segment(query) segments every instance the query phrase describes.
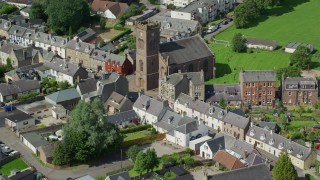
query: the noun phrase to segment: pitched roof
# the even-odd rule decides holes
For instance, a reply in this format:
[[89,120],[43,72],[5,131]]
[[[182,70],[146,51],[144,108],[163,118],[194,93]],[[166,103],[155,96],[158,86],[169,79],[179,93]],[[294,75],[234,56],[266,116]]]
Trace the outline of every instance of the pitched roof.
[[188,72],[184,73],[177,73],[171,74],[166,77],[166,82],[171,84],[175,86],[175,85],[179,84],[184,77],[185,77],[189,80],[194,84],[204,84],[204,81],[203,72]]
[[177,127],[179,122],[181,121],[182,117],[177,113],[169,109],[163,109],[161,113],[162,115],[162,117],[160,117],[158,122],[155,123],[155,126],[159,127],[169,132],[170,131],[171,131]]
[[92,29],[90,28],[88,28],[83,31],[77,34],[76,37],[80,39],[82,41],[87,41],[95,37],[97,33]]
[[136,101],[133,106],[134,107],[141,110],[142,109],[146,110],[146,112],[153,115],[158,117],[160,114],[163,108],[165,107],[164,102],[157,100],[145,95],[141,95]]
[[112,93],[108,99],[106,103],[106,106],[111,106],[121,111],[129,110],[132,109],[132,105],[133,105],[132,101],[127,98],[127,97],[120,94],[114,91],[113,93],[112,91]]
[[4,19],[0,19],[0,29],[5,31],[9,31],[9,30],[11,26],[11,22],[7,20]]
[[78,42],[75,40],[70,40],[67,44],[66,48],[69,49],[77,51],[82,52],[89,54],[94,50],[95,46],[92,44],[91,44],[84,42]]
[[123,65],[123,64],[126,59],[126,57],[124,56],[117,55],[110,52],[106,52],[98,49],[95,49],[92,54],[91,57],[94,59],[101,61],[106,61],[112,63],[110,62],[114,61],[120,65],[120,66]]
[[122,112],[112,115],[108,115],[104,116],[107,122],[114,124],[121,124],[122,122],[126,122],[131,121],[135,119],[138,119],[139,117],[134,110],[131,110]]
[[241,101],[241,96],[240,85],[238,84],[216,84],[212,85],[206,85],[206,89],[210,89],[211,97],[210,96],[207,100],[207,102],[218,102],[222,99],[223,99],[227,101]]
[[130,180],[129,174],[126,170],[125,172],[118,173],[113,175],[108,176],[109,178],[109,180]]
[[19,80],[17,81],[13,81],[10,83],[9,84],[5,83],[1,83],[0,86],[0,92],[2,96],[6,96],[16,94],[25,92],[33,90],[40,89],[41,87],[39,81],[33,80]]
[[7,119],[14,122],[22,122],[29,119],[33,118],[34,117],[30,115],[23,112],[19,110],[15,110],[14,109],[13,114],[10,115],[5,118]]
[[246,44],[261,45],[266,46],[270,46],[274,48],[278,47],[277,46],[277,42],[274,40],[268,40],[253,38],[245,38],[246,42]]
[[276,81],[276,75],[275,71],[269,70],[247,70],[242,72],[243,81],[246,82],[267,82]]
[[315,89],[319,88],[317,86],[318,83],[316,79],[311,77],[287,77],[283,79],[282,86],[283,90],[291,90],[308,89]]
[[0,52],[7,53],[5,54],[9,54],[13,51],[12,50],[24,49],[22,48],[25,48],[17,44],[13,43],[7,43],[1,42],[1,44],[2,44],[0,48]]
[[36,132],[28,132],[30,133],[25,133],[21,135],[25,138],[23,139],[25,139],[32,145],[36,148],[44,145],[50,144],[50,142],[46,141],[41,135]]
[[230,170],[231,170],[242,168],[246,166],[240,161],[240,160],[226,152],[227,151],[219,150],[215,155],[213,158],[214,161],[219,163],[220,164],[221,164]]
[[68,100],[77,99],[75,98],[80,98],[80,96],[76,89],[74,88],[69,88],[71,89],[67,89],[55,92],[55,93],[50,94],[44,97],[47,99],[51,99],[50,100],[56,103],[63,102]]
[[187,123],[184,124],[176,128],[175,130],[184,134],[188,134],[197,130],[198,130],[198,127],[199,125],[197,121],[189,117],[185,116],[181,119],[187,118],[190,119],[191,122]]
[[98,79],[94,78],[87,78],[89,79],[84,79],[80,80],[80,81],[77,85],[78,89],[80,90],[80,94],[84,94],[92,92],[97,90],[97,85]]
[[54,144],[53,144],[49,143],[51,144],[46,144],[39,147],[38,148],[38,149],[42,149],[43,152],[47,158],[53,157],[53,152]]
[[161,56],[165,59],[169,58],[169,64],[181,64],[193,61],[199,59],[201,59],[209,57],[213,57],[213,54],[204,41],[199,35],[196,35],[191,37],[175,41],[160,44],[160,52]]
[[217,152],[218,150],[222,150],[225,149],[225,141],[224,136],[218,136],[220,137],[216,137],[213,139],[208,140],[206,143],[213,154]]
[[277,122],[267,122],[263,121],[259,123],[258,126],[263,128],[267,130],[271,130],[275,131],[278,125],[277,126]]
[[247,127],[249,125],[250,121],[249,119],[244,116],[237,114],[231,111],[229,111],[222,121],[235,126],[243,129]]
[[307,159],[311,153],[311,149],[288,139],[278,134],[274,133],[270,131],[257,126],[253,126],[251,127],[250,127],[246,135],[252,138],[263,142],[267,144],[283,151],[287,151],[289,155],[291,155],[303,160]]
[[91,5],[91,8],[95,11],[105,11],[109,9],[115,16],[118,16],[122,11],[123,13],[128,5],[125,3],[116,2],[101,0],[94,0]]
[[252,166],[225,172],[208,176],[208,180],[250,180],[248,179],[257,180],[255,179],[264,180],[272,180],[272,177],[270,172],[268,168],[265,164],[260,164],[258,165]]
[[66,61],[68,60],[61,59],[57,57],[55,57],[50,61],[45,61],[43,66],[44,66],[59,72],[73,77],[82,67],[72,62]]

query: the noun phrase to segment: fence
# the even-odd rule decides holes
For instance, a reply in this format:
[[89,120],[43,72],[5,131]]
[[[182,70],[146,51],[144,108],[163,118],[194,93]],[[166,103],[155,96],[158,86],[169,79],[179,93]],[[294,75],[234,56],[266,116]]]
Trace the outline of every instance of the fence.
[[226,47],[230,46],[230,45],[229,41],[214,39],[213,40],[213,44],[221,44],[226,46]]
[[136,139],[135,139],[128,141],[122,143],[122,147],[129,147],[129,146],[142,144],[149,141],[160,140],[164,139],[165,138],[165,134],[157,134],[149,136]]

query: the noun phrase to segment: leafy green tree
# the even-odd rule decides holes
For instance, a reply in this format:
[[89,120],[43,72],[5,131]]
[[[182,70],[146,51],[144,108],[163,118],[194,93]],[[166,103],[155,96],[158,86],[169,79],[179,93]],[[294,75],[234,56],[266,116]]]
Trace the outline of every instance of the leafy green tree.
[[53,155],[53,159],[52,163],[55,165],[63,165],[68,164],[70,159],[69,157],[66,149],[62,142],[58,141],[56,142],[55,142],[54,146]]
[[316,137],[316,133],[312,131],[310,131],[307,135],[307,139],[312,142],[315,141]]
[[6,64],[5,68],[6,66],[6,71],[9,71],[13,69],[13,67],[12,62],[10,58],[7,58],[6,60]]
[[46,21],[48,17],[47,16],[45,12],[45,11],[47,7],[47,3],[46,2],[48,1],[44,0],[43,1],[37,0],[39,1],[34,1],[32,2],[32,6],[31,6],[29,14],[30,14],[30,18],[42,19],[42,20]]
[[238,53],[246,51],[245,39],[243,38],[241,33],[236,33],[233,38],[232,41],[232,48],[234,52],[238,52]]
[[145,162],[147,172],[150,172],[159,165],[159,158],[158,160],[157,155],[154,149],[149,149],[146,151]]
[[227,103],[224,98],[222,98],[219,100],[219,104],[222,108],[226,108],[227,107]]
[[15,6],[7,3],[2,3],[0,6],[0,14],[11,14],[17,11],[19,9]]
[[88,22],[90,15],[90,9],[88,3],[84,0],[50,0],[50,2],[47,7],[46,12],[48,16],[48,18],[47,22],[50,28],[55,32],[59,34],[65,34],[68,32],[68,28],[71,27],[75,32],[86,22]]
[[241,28],[245,26],[249,21],[249,17],[247,16],[245,4],[242,3],[237,6],[236,7],[234,10],[234,14],[235,18],[234,19],[234,23],[236,27],[237,28]]
[[80,101],[76,107],[73,110],[68,121],[63,128],[63,143],[66,148],[71,161],[78,161],[83,162],[88,160],[94,157],[99,157],[102,153],[107,152],[115,148],[119,147],[123,140],[123,138],[117,126],[113,124],[106,122],[103,118],[103,114],[105,113],[104,106],[100,99],[96,98],[93,102],[88,102]]
[[128,158],[130,158],[134,163],[135,161],[137,156],[140,151],[139,147],[136,145],[131,146],[128,150],[127,153]]
[[304,46],[299,46],[294,52],[291,56],[290,59],[290,64],[299,68],[303,69],[303,70],[308,68],[308,66],[311,61],[311,57],[309,48],[308,48]]
[[71,84],[67,81],[63,81],[58,83],[58,88],[59,86],[60,90],[64,90],[70,88],[71,86]]
[[166,180],[172,180],[176,179],[176,174],[170,171],[169,171],[165,173],[164,176]]
[[185,165],[189,168],[192,168],[194,165],[195,161],[192,157],[188,157],[184,159],[184,161]]
[[105,18],[101,16],[100,15],[99,25],[100,23],[100,28],[101,30],[105,30],[106,26],[106,18]]
[[173,4],[168,4],[167,7],[167,9],[171,10],[175,10],[176,8],[177,7]]
[[145,170],[146,172],[146,164],[145,166],[146,154],[144,152],[140,151],[137,156],[136,159],[135,163],[134,164],[134,170],[141,175]]
[[301,75],[301,69],[299,67],[293,66],[287,66],[289,67],[281,68],[277,69],[276,73],[277,79],[281,81],[282,75],[283,73],[285,77],[300,77]]
[[272,173],[274,180],[296,180],[297,178],[297,172],[294,167],[292,163],[290,158],[287,153],[281,153],[281,154],[276,162],[274,167]]

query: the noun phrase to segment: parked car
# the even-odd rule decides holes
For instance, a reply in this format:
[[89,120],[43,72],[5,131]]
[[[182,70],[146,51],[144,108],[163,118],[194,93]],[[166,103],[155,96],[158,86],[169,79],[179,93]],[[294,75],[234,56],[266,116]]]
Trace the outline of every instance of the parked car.
[[198,138],[202,137],[202,134],[199,134],[195,137]]
[[212,29],[208,29],[206,33],[208,34],[213,32]]
[[11,153],[15,150],[11,149],[3,153],[6,154],[8,157],[10,154]]
[[17,108],[12,105],[5,105],[3,108],[6,112],[15,110]]
[[12,150],[7,146],[3,146],[5,147],[1,147],[1,149],[3,153],[6,153]]
[[222,22],[223,25],[227,25],[228,23],[228,21],[226,20]]
[[17,151],[12,151],[9,155],[9,156],[13,156],[21,154]]

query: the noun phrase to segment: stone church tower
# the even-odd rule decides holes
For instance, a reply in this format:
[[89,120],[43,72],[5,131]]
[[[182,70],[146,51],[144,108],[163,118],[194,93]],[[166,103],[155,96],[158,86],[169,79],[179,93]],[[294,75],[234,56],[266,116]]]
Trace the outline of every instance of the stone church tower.
[[144,22],[137,22],[136,27],[136,76],[135,83],[136,81],[136,86],[140,88],[140,90],[145,90],[145,91],[153,89],[158,88],[159,74],[159,57],[160,35],[160,24],[156,22],[142,21]]

